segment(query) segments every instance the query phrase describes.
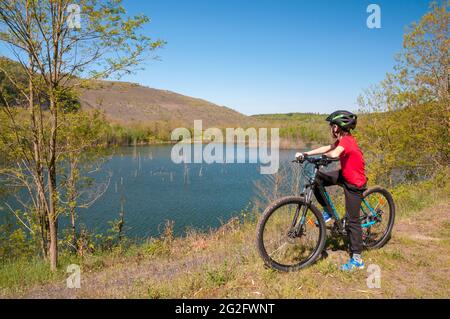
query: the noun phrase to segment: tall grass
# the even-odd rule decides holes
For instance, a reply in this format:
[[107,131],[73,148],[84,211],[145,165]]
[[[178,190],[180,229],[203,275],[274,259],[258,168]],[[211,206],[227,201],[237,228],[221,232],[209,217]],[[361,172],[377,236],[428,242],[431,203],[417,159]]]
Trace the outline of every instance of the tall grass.
[[450,197],[450,189],[447,182],[442,183],[435,180],[429,180],[407,184],[400,184],[391,190],[396,206],[397,216],[402,217],[410,217],[425,208],[440,202],[447,201]]
[[78,264],[80,260],[76,256],[68,254],[61,254],[59,260],[60,266],[57,272],[51,272],[47,261],[39,257],[27,258],[18,258],[11,260],[3,260],[0,264],[0,296],[4,293],[20,293],[26,290],[27,288],[46,283],[63,279],[67,277],[66,270],[68,265],[73,264]]

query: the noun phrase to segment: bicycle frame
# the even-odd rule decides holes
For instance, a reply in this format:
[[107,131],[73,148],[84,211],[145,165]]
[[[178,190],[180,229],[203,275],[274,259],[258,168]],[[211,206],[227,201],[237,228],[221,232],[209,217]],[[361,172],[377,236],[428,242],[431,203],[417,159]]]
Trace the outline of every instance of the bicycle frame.
[[[343,220],[340,216],[324,186],[317,183],[316,178],[317,172],[319,171],[320,167],[315,166],[312,176],[308,182],[304,187],[304,192],[301,192],[305,198],[306,205],[304,205],[302,215],[300,222],[296,228],[296,232],[300,232],[305,222],[306,217],[307,207],[311,203],[313,194],[315,189],[317,189],[323,194],[329,210],[332,214],[332,218],[334,218],[340,230],[344,230]],[[365,215],[368,215],[364,206],[368,209],[372,216],[377,217],[378,215],[365,198],[364,198],[361,205],[361,209]],[[366,228],[370,227],[376,223],[376,221],[371,221],[361,225],[361,227]],[[298,216],[300,207],[298,207],[293,222],[293,228],[297,221]]]

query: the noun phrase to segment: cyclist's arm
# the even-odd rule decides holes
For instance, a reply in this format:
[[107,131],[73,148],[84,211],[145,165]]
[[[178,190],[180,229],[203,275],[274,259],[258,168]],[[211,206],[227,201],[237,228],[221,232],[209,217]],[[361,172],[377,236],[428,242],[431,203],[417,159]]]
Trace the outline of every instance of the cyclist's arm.
[[334,144],[331,145],[323,146],[307,152],[302,153],[307,156],[311,156],[323,154],[331,151],[336,148]]
[[341,155],[344,150],[344,148],[340,145],[325,153],[324,155],[331,158],[337,158]]

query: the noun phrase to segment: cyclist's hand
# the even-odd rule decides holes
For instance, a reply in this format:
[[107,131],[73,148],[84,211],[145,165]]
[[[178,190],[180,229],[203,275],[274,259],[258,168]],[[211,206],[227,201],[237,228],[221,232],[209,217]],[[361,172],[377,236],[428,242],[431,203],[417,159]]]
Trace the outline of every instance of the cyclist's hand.
[[302,153],[299,152],[295,154],[295,158],[298,160],[296,161],[303,162],[305,158],[305,154],[303,153]]

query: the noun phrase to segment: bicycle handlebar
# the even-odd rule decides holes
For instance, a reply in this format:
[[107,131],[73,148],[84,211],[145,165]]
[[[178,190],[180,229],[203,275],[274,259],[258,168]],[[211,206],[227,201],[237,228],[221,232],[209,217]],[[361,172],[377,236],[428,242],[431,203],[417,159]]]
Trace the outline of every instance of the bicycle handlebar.
[[301,164],[305,161],[308,161],[309,163],[314,164],[318,166],[324,166],[328,165],[333,162],[339,161],[339,158],[331,158],[324,155],[320,156],[322,157],[309,157],[307,156],[302,160],[301,161],[297,159],[292,161],[293,162],[295,162]]

